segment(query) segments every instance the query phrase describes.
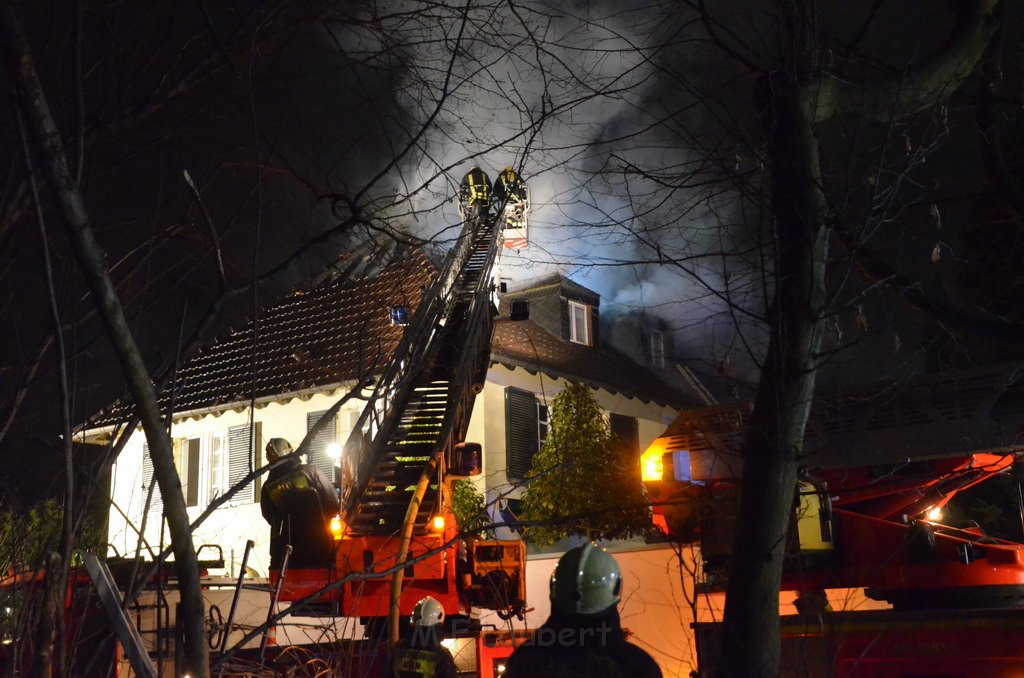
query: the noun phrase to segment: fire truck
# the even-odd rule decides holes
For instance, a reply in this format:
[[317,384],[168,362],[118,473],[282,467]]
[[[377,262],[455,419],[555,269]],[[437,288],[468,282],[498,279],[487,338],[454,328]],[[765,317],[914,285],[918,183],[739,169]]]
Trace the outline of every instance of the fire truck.
[[292,603],[300,614],[358,618],[364,623],[368,637],[397,639],[399,627],[418,601],[429,595],[444,605],[449,636],[474,640],[481,675],[493,675],[494,658],[512,651],[499,632],[482,630],[472,614],[475,609],[494,610],[501,619],[523,618],[525,607],[525,546],[521,540],[497,540],[461,535],[450,505],[454,481],[481,473],[482,451],[479,444],[464,440],[475,397],[482,389],[489,363],[491,337],[497,313],[496,284],[492,276],[504,234],[506,199],[492,203],[489,178],[475,166],[463,181],[460,193],[461,234],[415,310],[392,308],[392,318],[408,326],[381,375],[364,395],[367,403],[344,449],[353,471],[343,483],[342,512],[332,525],[335,559],[316,567],[288,567],[270,571],[270,581],[275,604]]
[[[782,591],[795,591],[798,614],[782,616],[781,676],[894,677],[961,676],[999,678],[1024,675],[1024,544],[987,533],[978,522],[942,518],[944,510],[956,495],[998,475],[1008,473],[1024,447],[1020,439],[1024,384],[1016,370],[992,369],[963,374],[924,378],[815,401],[810,415],[786,542]],[[671,540],[699,547],[699,589],[710,594],[726,591],[743,466],[741,452],[752,406],[744,403],[683,412],[642,455],[643,477],[655,506],[655,523]],[[714,665],[723,648],[721,622],[698,620],[694,625],[701,677],[717,676]],[[839,589],[860,589],[883,610],[833,611],[826,593]],[[1019,496],[1003,509],[1023,517]]]

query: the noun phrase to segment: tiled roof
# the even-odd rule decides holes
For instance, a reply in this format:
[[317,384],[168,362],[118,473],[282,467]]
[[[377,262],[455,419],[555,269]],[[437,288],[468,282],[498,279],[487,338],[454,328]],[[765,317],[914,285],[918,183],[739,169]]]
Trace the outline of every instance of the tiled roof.
[[591,347],[563,340],[548,331],[532,320],[514,321],[499,320],[496,324],[492,347],[492,361],[514,368],[523,368],[532,373],[542,372],[553,378],[563,377],[612,392],[639,398],[643,401],[678,407],[689,404],[686,398],[647,369],[637,364],[622,353],[606,347]]
[[[417,251],[372,278],[331,284],[313,290],[296,292],[259,314],[256,350],[253,345],[253,322],[201,350],[178,376],[179,391],[175,401],[175,413],[199,412],[241,406],[253,399],[265,401],[357,380],[369,370],[377,370],[398,344],[403,328],[390,325],[389,307],[402,303],[414,310],[424,289],[438,272],[425,255]],[[533,321],[497,321],[492,346],[492,362],[581,381],[595,387],[666,405],[683,406],[686,400],[649,371],[609,348],[592,348],[562,340]],[[126,408],[117,403],[89,421],[91,427],[110,425],[123,418]],[[164,393],[161,405],[166,408],[169,395]]]
[[[179,393],[175,401],[175,411],[180,413],[243,404],[252,398],[265,399],[355,380],[370,370],[379,369],[381,361],[394,350],[401,336],[403,327],[390,325],[389,307],[405,303],[412,311],[418,303],[423,290],[437,273],[426,256],[417,251],[404,261],[387,268],[373,278],[329,285],[309,291],[299,291],[261,312],[257,324],[256,347],[253,343],[254,323],[250,323],[200,351],[178,375]],[[95,426],[114,423],[124,411],[118,404],[92,419]],[[166,406],[167,397],[164,393],[162,405]]]

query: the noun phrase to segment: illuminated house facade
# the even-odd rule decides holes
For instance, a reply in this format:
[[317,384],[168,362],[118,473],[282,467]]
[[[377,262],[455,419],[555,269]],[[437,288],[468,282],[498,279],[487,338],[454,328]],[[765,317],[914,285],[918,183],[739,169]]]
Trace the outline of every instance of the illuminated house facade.
[[[255,340],[252,325],[237,329],[199,353],[179,375],[172,434],[176,460],[190,517],[197,518],[208,505],[264,463],[262,451],[269,437],[285,437],[296,447],[319,418],[363,377],[379,369],[396,345],[404,328],[391,322],[390,309],[398,305],[414,309],[422,291],[437,271],[426,256],[416,252],[371,278],[298,291],[261,312]],[[558,275],[503,294],[486,384],[477,397],[467,439],[484,444],[484,469],[476,481],[494,505],[496,519],[514,506],[533,455],[542,445],[547,423],[547,404],[568,382],[584,382],[592,388],[609,417],[613,430],[639,453],[673,418],[685,398],[650,370],[601,342],[600,299],[596,293]],[[108,540],[118,555],[134,554],[145,514],[144,551],[169,543],[161,531],[159,490],[151,492],[152,468],[141,431],[135,431],[114,466]],[[269,529],[258,510],[261,476],[230,497],[195,530],[195,544],[218,544],[230,569],[239,566],[246,539],[257,543],[248,563],[257,574],[265,574]],[[364,402],[354,398],[343,405],[332,423],[310,442],[308,460],[335,478],[336,450],[347,440]],[[102,440],[122,412],[117,405],[93,420],[85,439]],[[529,320],[511,320],[509,310],[515,301],[529,303]]]

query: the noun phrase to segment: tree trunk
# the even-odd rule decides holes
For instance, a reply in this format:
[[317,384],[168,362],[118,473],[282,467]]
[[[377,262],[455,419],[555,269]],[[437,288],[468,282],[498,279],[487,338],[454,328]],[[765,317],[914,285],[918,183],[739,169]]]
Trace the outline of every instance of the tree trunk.
[[942,51],[889,80],[856,87],[817,70],[813,21],[806,6],[793,5],[783,17],[785,47],[782,66],[767,84],[760,102],[771,172],[772,210],[776,237],[775,278],[769,344],[745,446],[741,498],[727,591],[722,667],[729,678],[765,678],[778,676],[780,653],[778,602],[787,530],[793,503],[803,437],[815,391],[816,361],[824,330],[826,289],[824,276],[830,236],[815,125],[839,117],[891,122],[934,106],[948,98],[970,74],[996,29],[998,0],[978,0],[970,6],[960,8],[960,21]]
[[63,605],[62,584],[64,580],[62,559],[57,552],[46,553],[44,568],[45,572],[39,618],[35,633],[37,651],[32,658],[31,673],[32,678],[49,678],[53,675],[54,653],[58,634],[64,631],[58,628],[57,621],[62,618],[57,609]]
[[106,268],[105,254],[94,236],[81,193],[70,171],[59,133],[51,114],[33,63],[27,38],[12,3],[3,3],[2,18],[3,38],[15,85],[17,103],[28,124],[30,134],[39,154],[64,223],[67,228],[75,255],[86,279],[107,333],[132,393],[148,441],[156,478],[162,494],[170,532],[181,601],[179,610],[183,629],[185,666],[178,668],[194,677],[206,677],[209,673],[203,604],[199,582],[199,570],[180,481],[175,468],[170,440],[160,415],[155,389],[129,327]]
[[796,486],[798,461],[814,391],[816,374],[815,358],[822,338],[825,291],[824,273],[830,229],[824,221],[825,205],[821,187],[817,142],[814,135],[814,98],[801,86],[776,81],[765,114],[766,134],[773,141],[769,151],[772,169],[773,213],[777,238],[776,286],[771,313],[772,324],[769,345],[746,442],[740,507],[726,599],[724,664],[727,676],[770,677],[778,675],[779,651],[778,593],[780,588],[786,532]]

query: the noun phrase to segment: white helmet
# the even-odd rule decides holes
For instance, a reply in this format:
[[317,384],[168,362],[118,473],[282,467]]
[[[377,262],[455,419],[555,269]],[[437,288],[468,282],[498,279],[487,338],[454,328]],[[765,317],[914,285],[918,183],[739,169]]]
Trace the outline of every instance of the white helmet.
[[564,613],[573,614],[594,614],[602,612],[617,604],[620,598],[622,579],[620,569],[614,558],[603,549],[596,547],[592,542],[573,548],[561,557],[550,579],[550,598],[553,607]]
[[286,439],[279,437],[275,437],[270,440],[266,447],[266,454],[268,461],[272,463],[293,451],[292,447]]
[[433,597],[427,596],[419,601],[416,605],[409,620],[413,626],[430,627],[436,626],[442,622],[445,615],[443,607],[441,603]]

